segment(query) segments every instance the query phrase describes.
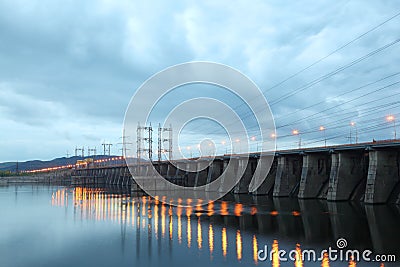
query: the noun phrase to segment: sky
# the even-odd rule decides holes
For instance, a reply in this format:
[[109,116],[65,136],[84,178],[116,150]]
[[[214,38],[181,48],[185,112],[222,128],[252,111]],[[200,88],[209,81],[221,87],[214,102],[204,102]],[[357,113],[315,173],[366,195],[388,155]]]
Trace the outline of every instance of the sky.
[[[119,154],[124,116],[130,100],[137,88],[151,76],[169,66],[191,61],[210,61],[229,65],[245,74],[256,83],[269,103],[275,119],[278,149],[296,147],[301,137],[302,146],[321,146],[325,140],[329,144],[394,138],[394,124],[384,119],[389,114],[400,119],[399,73],[400,69],[400,35],[400,16],[391,18],[400,12],[400,4],[397,0],[367,1],[183,1],[102,1],[0,0],[0,162],[35,159],[45,160],[74,154],[75,147],[96,148],[102,152],[101,142],[113,143],[112,154]],[[194,127],[189,136],[199,135],[201,140],[202,132]],[[298,130],[301,135],[292,135],[293,130]]]

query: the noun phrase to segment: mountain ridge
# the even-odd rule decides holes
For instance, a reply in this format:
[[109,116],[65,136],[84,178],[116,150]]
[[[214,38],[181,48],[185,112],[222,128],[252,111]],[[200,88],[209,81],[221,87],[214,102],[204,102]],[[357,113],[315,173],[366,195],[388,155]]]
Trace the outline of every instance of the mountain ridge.
[[32,170],[60,166],[74,164],[79,160],[82,160],[87,158],[102,159],[114,157],[119,157],[115,155],[106,156],[104,155],[98,155],[96,157],[92,156],[80,157],[82,156],[63,157],[57,158],[50,160],[45,161],[41,160],[32,160],[21,162],[4,162],[0,163],[0,171],[9,171],[13,172],[20,171]]

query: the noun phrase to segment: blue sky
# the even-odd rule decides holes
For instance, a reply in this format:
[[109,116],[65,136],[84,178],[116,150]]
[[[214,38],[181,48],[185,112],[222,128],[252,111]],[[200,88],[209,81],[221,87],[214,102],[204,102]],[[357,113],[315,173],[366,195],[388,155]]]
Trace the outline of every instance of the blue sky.
[[[400,12],[399,1],[183,1],[175,4],[168,1],[37,1],[16,1],[0,0],[0,155],[0,161],[36,159],[49,159],[65,155],[67,150],[72,154],[75,146],[96,147],[99,151],[103,140],[114,143],[113,152],[119,153],[117,144],[120,140],[125,109],[136,89],[153,74],[171,65],[194,60],[213,61],[229,65],[243,72],[259,86],[270,103],[278,130],[278,147],[296,147],[297,137],[290,136],[293,129],[300,129],[304,145],[321,145],[323,137],[318,130],[319,125],[325,125],[329,144],[346,142],[350,121],[356,121],[359,141],[392,138],[394,129],[384,119],[388,113],[400,118],[398,87],[399,76],[400,49],[397,43],[337,73],[310,85],[310,83],[399,38],[400,17],[395,18],[313,66],[286,81],[287,78],[328,55],[333,51]],[[306,88],[281,101],[280,97],[300,89],[302,85]],[[357,89],[369,83],[374,84]]]

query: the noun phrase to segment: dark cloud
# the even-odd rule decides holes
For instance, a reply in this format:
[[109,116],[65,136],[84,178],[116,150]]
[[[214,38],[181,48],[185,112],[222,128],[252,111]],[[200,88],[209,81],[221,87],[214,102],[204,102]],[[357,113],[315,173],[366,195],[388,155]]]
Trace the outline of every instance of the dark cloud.
[[[96,145],[103,139],[118,141],[125,109],[135,89],[150,76],[168,66],[192,60],[209,60],[228,64],[242,71],[256,82],[265,93],[268,100],[273,102],[282,96],[398,38],[399,17],[377,29],[364,37],[282,84],[271,89],[275,85],[361,34],[374,27],[399,11],[400,7],[397,1],[301,1],[286,3],[279,1],[232,2],[192,1],[174,5],[163,1],[148,2],[118,1],[24,1],[0,1],[0,122],[7,130],[1,133],[0,147],[1,151],[0,161],[33,158],[50,158],[64,153],[77,145]],[[378,100],[368,104],[372,110],[379,105],[388,104],[396,99],[381,99],[388,95],[396,95],[398,87],[394,86],[346,104],[349,100],[396,81],[398,76],[358,91],[339,97],[343,93],[396,72],[400,61],[398,44],[387,49],[272,106],[277,125],[289,125],[277,130],[284,137],[293,128],[300,128],[304,132],[324,124],[333,128],[337,124],[343,128],[329,130],[329,135],[334,136],[348,130],[346,120],[360,120],[366,127],[388,113],[399,113],[398,108],[389,105],[370,114],[371,122],[365,122],[365,101]],[[390,129],[363,134],[360,123],[360,137],[368,140],[373,133],[379,138],[390,137]],[[321,118],[294,123],[300,118],[312,115],[317,112],[322,112]],[[283,138],[280,142],[291,147],[295,139]],[[310,140],[318,139],[319,132],[308,135]],[[42,145],[47,146],[46,152],[37,152]],[[324,104],[305,108],[320,101]],[[338,112],[336,116],[330,116],[333,110]],[[324,112],[329,106],[336,109]],[[344,138],[331,141],[344,142]]]

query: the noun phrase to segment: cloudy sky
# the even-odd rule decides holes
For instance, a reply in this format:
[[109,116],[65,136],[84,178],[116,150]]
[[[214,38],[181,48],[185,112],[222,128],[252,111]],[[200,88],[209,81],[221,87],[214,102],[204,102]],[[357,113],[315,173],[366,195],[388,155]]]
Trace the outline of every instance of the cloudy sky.
[[[73,154],[75,146],[96,147],[99,151],[104,140],[113,143],[113,154],[118,152],[124,114],[130,99],[138,87],[153,74],[171,65],[196,60],[217,62],[229,65],[241,71],[258,85],[271,105],[277,127],[278,147],[295,147],[298,139],[290,134],[294,128],[301,132],[303,145],[322,145],[325,137],[318,129],[322,124],[329,144],[348,142],[351,128],[353,138],[357,129],[358,141],[393,138],[394,126],[384,118],[390,113],[399,118],[400,45],[398,41],[400,29],[400,16],[394,17],[400,10],[400,4],[397,0],[286,1],[183,1],[175,5],[170,1],[100,1],[0,0],[0,161],[47,159]],[[357,122],[355,127],[349,127],[351,121]]]

